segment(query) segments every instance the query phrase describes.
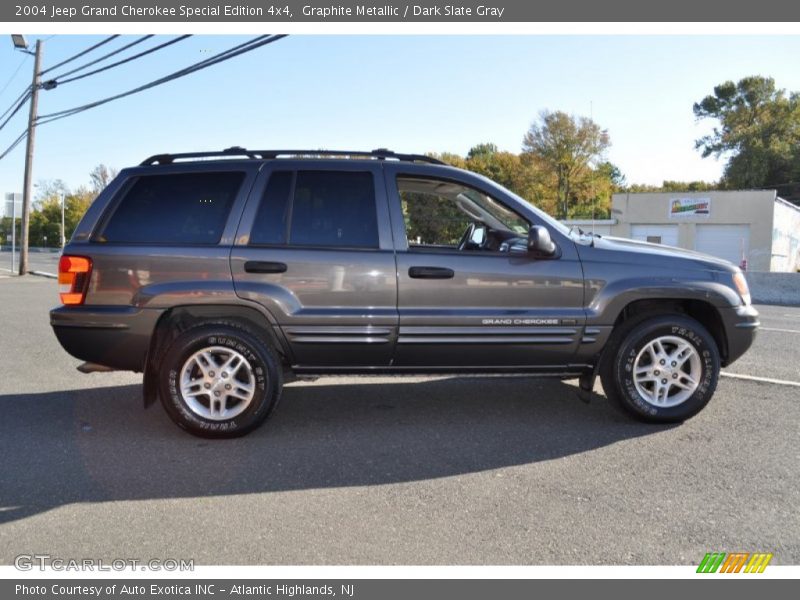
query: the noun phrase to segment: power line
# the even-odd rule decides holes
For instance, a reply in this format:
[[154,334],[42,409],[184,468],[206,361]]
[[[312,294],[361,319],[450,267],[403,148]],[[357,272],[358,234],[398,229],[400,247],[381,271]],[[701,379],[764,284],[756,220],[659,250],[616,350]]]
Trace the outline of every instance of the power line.
[[26,61],[29,55],[24,55],[22,60],[17,67],[6,83],[0,91],[0,95],[2,95],[12,82],[20,70],[22,66]]
[[124,92],[83,105],[40,116],[38,123],[42,124],[47,123],[79,113],[102,105],[146,90],[201,70],[284,38],[286,34],[268,35],[259,36],[204,60],[184,68],[171,74]]
[[[123,93],[80,106],[38,117],[37,125],[44,124],[79,113],[121,98],[135,94],[190,74],[251,51],[286,37],[286,34],[258,36],[250,40],[219,53],[207,59],[191,65],[173,73]],[[27,129],[0,155],[0,161],[4,158],[27,137]],[[29,88],[20,99],[19,103],[14,109],[15,114],[26,101],[31,92]]]
[[11,108],[6,111],[1,118],[5,117],[8,113],[8,117],[0,124],[0,130],[2,130],[6,125],[14,116],[25,104],[31,95],[31,91],[27,91],[15,106],[13,106],[13,111]]
[[121,47],[98,58],[73,69],[65,73],[56,76],[56,78],[68,76],[83,70],[89,67],[105,60],[128,49],[129,48],[141,43],[154,36],[152,33],[141,37]]
[[[192,35],[182,35],[125,59],[116,62],[96,70],[61,81],[55,82],[61,84],[67,83],[87,77],[110,69],[150,54],[188,38]],[[0,125],[0,131],[21,107],[19,103],[24,103],[30,95],[30,88],[24,91],[0,117],[1,120],[10,112],[8,119]],[[145,36],[121,48],[94,61],[95,63],[139,43],[152,36]],[[110,37],[65,61],[51,68],[52,69],[78,57],[105,43],[118,36],[110,36]],[[70,73],[86,68],[88,64],[71,71]],[[21,62],[17,72],[22,65]]]
[[42,71],[42,75],[50,71],[58,68],[96,49],[120,36],[118,35],[111,35],[103,40],[55,65],[52,66]]
[[18,102],[23,101],[27,99],[31,92],[30,85],[12,102],[10,107],[1,115],[0,114],[0,119],[2,119],[16,106]]
[[124,64],[132,61],[162,49],[193,36],[189,34],[177,37],[152,48],[106,66],[74,77],[62,80],[55,79],[55,83],[61,85],[88,77]]
[[1,155],[0,153],[0,161],[4,158],[18,145],[27,137],[27,130],[25,130]]

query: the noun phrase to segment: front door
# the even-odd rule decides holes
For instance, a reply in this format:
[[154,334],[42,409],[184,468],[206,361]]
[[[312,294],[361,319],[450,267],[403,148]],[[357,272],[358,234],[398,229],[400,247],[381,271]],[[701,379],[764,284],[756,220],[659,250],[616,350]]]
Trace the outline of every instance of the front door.
[[424,166],[416,170],[403,165],[387,165],[387,185],[397,247],[399,331],[393,365],[400,367],[517,367],[547,370],[570,365],[581,340],[584,322],[582,269],[573,243],[565,236],[555,237],[559,250],[556,258],[537,258],[527,252],[527,231],[533,220],[530,214],[526,217],[481,188],[426,174]]
[[295,366],[306,367],[324,366],[370,367],[387,366],[391,360],[398,320],[396,306],[397,292],[396,269],[388,222],[388,209],[380,166],[361,163],[344,164],[330,161],[280,160],[267,164],[248,202],[231,256],[231,266],[237,295],[262,304],[273,316],[290,346]]

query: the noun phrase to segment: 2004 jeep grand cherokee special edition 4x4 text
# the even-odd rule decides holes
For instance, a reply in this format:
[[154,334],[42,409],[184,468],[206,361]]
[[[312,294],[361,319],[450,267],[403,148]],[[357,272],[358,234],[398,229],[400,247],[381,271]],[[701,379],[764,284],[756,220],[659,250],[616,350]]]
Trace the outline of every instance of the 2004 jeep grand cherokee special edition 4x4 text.
[[240,436],[261,424],[278,403],[285,375],[363,373],[518,373],[580,379],[580,389],[588,395],[599,373],[607,397],[634,417],[651,422],[678,422],[693,416],[710,401],[722,367],[739,358],[752,343],[758,322],[742,272],[726,261],[665,246],[589,235],[567,228],[491,180],[423,156],[377,151],[252,151],[237,147],[218,152],[159,155],[121,173],[91,205],[66,248],[59,264],[60,307],[51,311],[51,324],[64,349],[85,362],[81,370],[121,369],[144,372],[145,405],[159,398],[173,422],[195,434],[212,437]]

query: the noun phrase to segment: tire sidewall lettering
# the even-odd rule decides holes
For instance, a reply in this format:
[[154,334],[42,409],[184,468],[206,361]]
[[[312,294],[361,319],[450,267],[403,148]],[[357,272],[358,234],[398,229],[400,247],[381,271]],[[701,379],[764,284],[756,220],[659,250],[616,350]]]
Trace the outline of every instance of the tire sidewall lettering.
[[[636,412],[649,417],[668,417],[685,413],[690,416],[707,403],[716,387],[716,383],[718,367],[715,366],[716,354],[709,346],[705,335],[686,325],[671,325],[663,324],[644,331],[641,335],[624,343],[618,355],[616,371],[619,391]],[[700,381],[692,396],[680,404],[673,407],[655,407],[640,396],[633,379],[634,364],[639,353],[651,340],[665,335],[679,337],[692,344],[700,359],[702,372]]]
[[[227,335],[209,335],[197,339],[181,349],[167,372],[166,388],[167,399],[173,410],[178,413],[179,420],[178,424],[185,429],[222,434],[235,431],[242,427],[247,427],[256,416],[268,410],[273,403],[270,394],[274,394],[274,390],[270,390],[268,369],[264,361],[248,342],[242,339]],[[245,357],[250,364],[255,379],[256,395],[251,404],[244,412],[229,420],[216,422],[204,419],[193,413],[186,404],[180,391],[179,373],[185,360],[193,353],[205,346],[222,346],[235,350]]]

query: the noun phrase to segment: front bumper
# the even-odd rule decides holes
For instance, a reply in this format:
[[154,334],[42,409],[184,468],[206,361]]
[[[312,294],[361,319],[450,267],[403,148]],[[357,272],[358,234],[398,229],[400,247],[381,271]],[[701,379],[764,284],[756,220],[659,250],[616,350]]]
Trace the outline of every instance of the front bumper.
[[723,361],[723,366],[728,366],[744,354],[751,346],[756,336],[757,330],[760,325],[758,311],[751,305],[743,305],[734,307],[719,310],[722,320],[726,338],[726,351]]
[[144,366],[151,338],[162,310],[111,306],[107,307],[87,306],[68,307],[63,306],[50,311],[51,325],[58,340],[64,349],[75,358],[120,370],[142,371]]

